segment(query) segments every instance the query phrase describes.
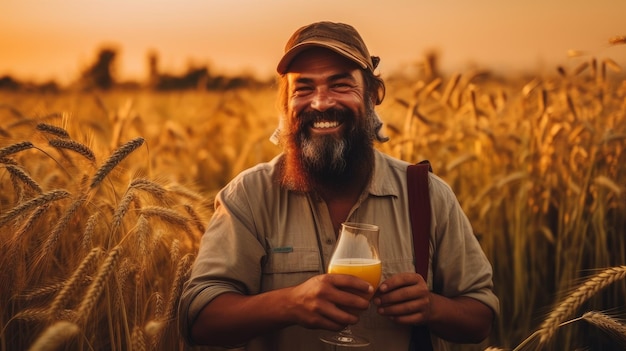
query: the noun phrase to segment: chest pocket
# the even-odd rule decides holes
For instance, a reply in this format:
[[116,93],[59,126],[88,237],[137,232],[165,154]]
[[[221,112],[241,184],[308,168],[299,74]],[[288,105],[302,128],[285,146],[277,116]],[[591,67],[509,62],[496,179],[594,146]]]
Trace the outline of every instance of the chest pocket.
[[290,248],[286,249],[275,249],[268,254],[267,259],[263,267],[262,283],[261,290],[266,291],[300,284],[309,278],[322,272],[319,253],[316,249],[308,248]]

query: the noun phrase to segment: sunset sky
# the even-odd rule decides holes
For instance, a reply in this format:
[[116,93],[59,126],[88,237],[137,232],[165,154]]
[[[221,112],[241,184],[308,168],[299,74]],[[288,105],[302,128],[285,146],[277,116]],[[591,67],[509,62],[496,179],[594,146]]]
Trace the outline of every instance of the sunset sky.
[[266,76],[273,74],[275,65],[290,34],[301,25],[320,20],[340,21],[354,25],[362,34],[372,54],[382,57],[380,68],[383,74],[415,62],[429,49],[439,50],[442,69],[457,70],[475,64],[483,68],[512,71],[550,67],[556,64],[568,64],[572,59],[567,57],[568,50],[579,50],[598,58],[611,58],[626,68],[626,45],[609,46],[608,39],[618,35],[626,35],[626,0],[536,0],[516,1],[476,0],[409,1],[391,0],[320,0],[303,2],[282,0],[90,0],[3,0],[0,9],[0,76],[10,74],[20,79],[40,81],[54,79],[64,83],[75,79],[83,68],[94,60],[97,50],[106,43],[119,48],[118,73],[122,79],[143,79],[146,75],[146,55],[151,49],[160,55],[162,70],[181,73],[190,62],[200,65],[209,65],[213,72],[235,73],[244,71]]

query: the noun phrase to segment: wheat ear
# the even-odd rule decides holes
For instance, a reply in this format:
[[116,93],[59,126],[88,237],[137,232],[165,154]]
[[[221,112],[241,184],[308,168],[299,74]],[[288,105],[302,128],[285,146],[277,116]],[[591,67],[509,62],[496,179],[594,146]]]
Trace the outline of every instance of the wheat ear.
[[70,137],[69,133],[64,129],[60,127],[45,123],[38,123],[36,126],[36,130],[49,134],[50,134],[63,139],[69,139]]
[[626,278],[626,266],[617,266],[608,268],[595,275],[587,280],[561,302],[549,315],[544,321],[537,332],[540,337],[540,344],[545,344],[552,336],[563,321],[585,301],[602,289],[616,281]]
[[43,215],[47,210],[49,208],[49,204],[45,204],[40,206],[28,216],[20,228],[16,231],[14,235],[8,242],[10,245],[13,242],[19,242],[24,239],[24,236],[28,233],[34,228],[35,224]]
[[170,294],[166,306],[162,323],[157,324],[158,326],[153,334],[153,341],[157,341],[157,343],[172,320],[174,320],[176,309],[182,287],[188,277],[193,260],[193,254],[186,254],[178,263],[176,273],[170,292]]
[[79,208],[87,199],[86,194],[81,194],[78,198],[74,200],[61,218],[56,224],[48,236],[43,246],[42,258],[46,257],[50,253],[51,253],[55,246],[58,241],[59,237],[70,221],[74,216]]
[[158,292],[154,292],[153,297],[154,295],[154,317],[157,319],[162,319],[163,316],[165,311],[165,302],[164,298],[161,293],[157,291]]
[[87,221],[81,242],[81,247],[84,252],[89,251],[93,246],[93,234],[96,228],[97,220],[99,215],[96,213],[90,216]]
[[0,159],[2,159],[9,155],[28,149],[33,148],[34,146],[31,142],[27,141],[23,141],[25,142],[21,142],[14,144],[10,145],[0,149]]
[[89,319],[89,315],[103,290],[107,279],[117,264],[121,251],[121,247],[117,246],[109,252],[108,256],[100,268],[94,280],[87,291],[77,310],[77,318],[81,319],[85,322]]
[[200,232],[200,233],[204,233],[205,231],[205,227],[202,221],[197,213],[191,205],[185,203],[184,207],[187,213],[188,213],[196,227]]
[[158,198],[162,198],[166,194],[166,190],[160,185],[150,180],[143,178],[138,178],[132,180],[129,188],[142,190]]
[[147,206],[141,209],[141,214],[149,218],[152,217],[157,217],[164,221],[181,227],[188,236],[193,243],[197,239],[188,225],[189,219],[181,215],[175,211],[168,208],[156,206]]
[[193,262],[194,254],[188,253],[180,259],[177,265],[176,273],[172,286],[166,307],[164,316],[166,321],[172,320],[175,314],[177,303],[183,285],[187,279],[190,271],[190,268]]
[[173,239],[170,246],[170,259],[172,263],[177,262],[179,262],[178,261],[180,257],[180,241],[177,239]]
[[92,162],[96,162],[95,154],[90,148],[83,144],[73,140],[57,139],[49,140],[49,144],[55,148],[72,150],[76,152]]
[[187,227],[188,220],[186,217],[182,216],[175,211],[168,208],[157,206],[147,206],[141,209],[141,213],[147,217],[157,217],[165,221],[185,228],[189,231]]
[[114,151],[113,153],[97,171],[93,178],[91,183],[90,188],[94,188],[95,187],[102,182],[102,181],[111,171],[114,168],[125,158],[144,143],[144,138],[139,137],[129,141]]
[[66,341],[75,335],[79,332],[79,327],[74,323],[67,321],[58,321],[47,328],[35,341],[28,351],[52,351],[57,350]]
[[38,193],[42,193],[42,190],[38,183],[19,167],[12,165],[6,165],[5,167],[12,177],[14,177],[20,180],[29,187],[34,190]]
[[132,345],[132,350],[135,351],[143,351],[147,350],[146,339],[145,333],[144,333],[143,329],[136,325],[133,329],[131,337]]
[[131,202],[134,200],[135,196],[134,192],[130,188],[124,196],[117,207],[113,216],[112,224],[111,229],[111,233],[114,234],[121,225],[123,218],[129,210]]
[[583,314],[582,319],[594,325],[604,331],[610,336],[614,338],[619,344],[626,347],[626,325],[622,323],[618,320],[607,315],[603,313],[595,311],[590,311]]
[[98,258],[103,251],[99,246],[90,251],[88,255],[84,258],[78,267],[67,281],[63,285],[62,289],[52,302],[49,310],[50,316],[54,318],[60,309],[63,308],[71,296],[70,295],[74,290],[78,282],[80,282],[86,273],[93,265],[94,260]]
[[61,282],[50,285],[27,291],[18,296],[20,300],[28,301],[35,300],[41,298],[47,297],[59,291],[63,288],[64,283]]
[[4,226],[5,224],[13,219],[22,213],[49,203],[55,201],[65,198],[69,197],[70,193],[65,190],[61,189],[57,189],[49,192],[44,193],[38,196],[20,204],[0,216],[0,227]]

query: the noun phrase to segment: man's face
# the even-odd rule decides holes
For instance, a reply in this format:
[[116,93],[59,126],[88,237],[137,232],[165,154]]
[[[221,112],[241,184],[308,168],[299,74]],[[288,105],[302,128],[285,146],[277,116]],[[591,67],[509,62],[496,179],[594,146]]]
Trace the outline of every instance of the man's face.
[[294,59],[287,74],[288,86],[288,107],[287,116],[288,142],[301,159],[303,170],[320,182],[330,179],[346,178],[362,166],[351,170],[354,162],[362,161],[362,154],[370,154],[373,140],[372,119],[367,117],[368,112],[373,112],[373,106],[366,104],[364,80],[359,67],[351,61],[329,50],[316,48],[308,50]]

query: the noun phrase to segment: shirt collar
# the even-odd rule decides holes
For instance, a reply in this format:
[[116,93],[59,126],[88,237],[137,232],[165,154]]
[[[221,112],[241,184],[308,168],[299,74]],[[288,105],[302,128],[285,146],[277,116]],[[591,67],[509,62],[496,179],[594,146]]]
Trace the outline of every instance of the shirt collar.
[[400,186],[401,182],[393,181],[397,175],[392,170],[384,154],[376,149],[374,150],[375,158],[374,173],[368,190],[371,195],[378,196],[399,196],[401,192]]

